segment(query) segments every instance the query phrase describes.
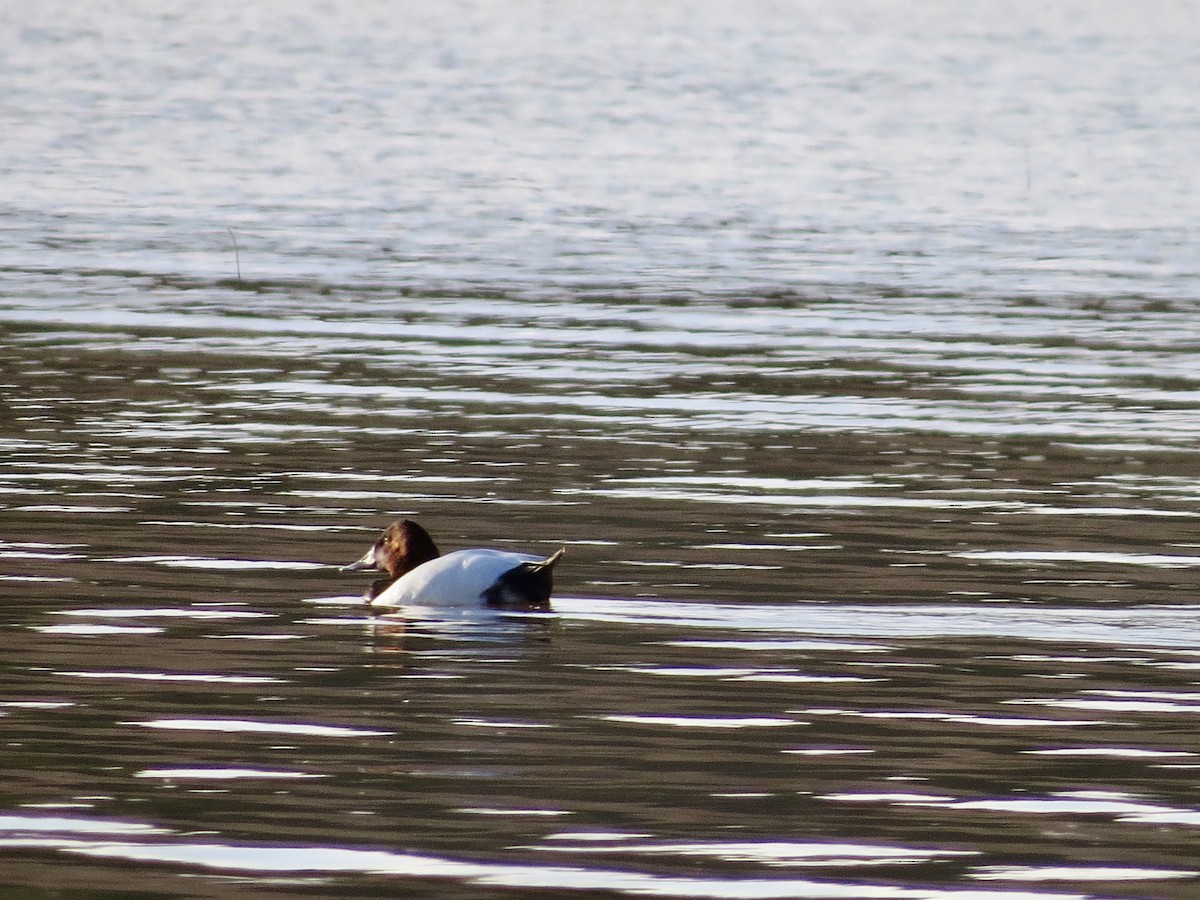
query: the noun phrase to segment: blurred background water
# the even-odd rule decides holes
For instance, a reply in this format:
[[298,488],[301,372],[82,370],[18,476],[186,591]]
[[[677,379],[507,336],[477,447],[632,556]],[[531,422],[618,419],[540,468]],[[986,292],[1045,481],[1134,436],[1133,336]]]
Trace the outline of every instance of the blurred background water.
[[[0,599],[0,884],[11,897],[610,896],[888,898],[1195,897],[1200,806],[1200,668],[1197,277],[1198,13],[1189,3],[656,3],[262,3],[177,9],[153,2],[8,6],[0,16]],[[541,552],[567,545],[552,617],[374,618],[360,604],[361,583],[335,573],[396,516],[418,517],[445,548],[496,545]]]

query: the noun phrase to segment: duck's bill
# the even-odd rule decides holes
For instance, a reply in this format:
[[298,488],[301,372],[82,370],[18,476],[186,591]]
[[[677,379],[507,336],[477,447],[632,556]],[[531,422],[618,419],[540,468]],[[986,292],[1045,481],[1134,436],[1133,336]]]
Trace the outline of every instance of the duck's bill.
[[343,573],[349,573],[361,571],[377,571],[378,567],[376,563],[374,548],[372,548],[360,559],[348,565],[341,567],[339,571]]

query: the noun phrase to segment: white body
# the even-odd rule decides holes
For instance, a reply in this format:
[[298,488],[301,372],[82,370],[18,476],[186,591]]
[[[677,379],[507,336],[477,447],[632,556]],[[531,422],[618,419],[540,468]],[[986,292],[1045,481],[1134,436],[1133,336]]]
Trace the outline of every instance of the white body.
[[483,595],[502,575],[523,563],[541,561],[539,557],[523,554],[491,549],[469,549],[449,553],[424,563],[399,578],[370,602],[375,606],[479,607]]

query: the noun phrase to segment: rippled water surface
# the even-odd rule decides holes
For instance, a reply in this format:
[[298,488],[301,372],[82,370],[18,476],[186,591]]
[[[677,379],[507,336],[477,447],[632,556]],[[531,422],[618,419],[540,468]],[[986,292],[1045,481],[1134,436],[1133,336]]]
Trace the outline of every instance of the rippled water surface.
[[[964,12],[959,4],[522,4],[215,4],[182,13],[154,3],[37,6],[0,14],[7,85],[0,112],[0,563],[0,894],[43,898],[646,896],[713,898],[1194,898],[1200,890],[1200,602],[1200,335],[1196,327],[1198,21],[1185,3],[1010,5]],[[565,545],[552,614],[371,615],[360,580],[338,572],[398,516],[419,518],[446,549],[492,545],[546,554]]]

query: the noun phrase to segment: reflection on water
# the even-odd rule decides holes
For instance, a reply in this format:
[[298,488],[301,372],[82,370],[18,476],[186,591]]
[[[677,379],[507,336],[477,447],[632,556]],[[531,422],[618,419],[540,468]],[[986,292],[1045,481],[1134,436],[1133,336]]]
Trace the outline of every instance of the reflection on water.
[[[11,176],[0,216],[0,727],[0,894],[77,897],[391,896],[604,896],[862,898],[1194,898],[1197,888],[1200,626],[1194,575],[1200,560],[1200,370],[1195,359],[1194,146],[1195,23],[1171,3],[960,10],[950,5],[566,6],[544,21],[517,4],[290,6],[263,28],[271,3],[168,15],[150,5],[27,9],[11,43],[1,162]],[[420,610],[374,616],[339,567],[398,516],[420,518],[445,550],[488,545],[544,555],[565,545],[553,614]]]
[[[475,302],[440,296],[414,334],[372,335],[391,315],[364,305],[348,323],[342,300],[304,294],[308,318],[243,326],[246,298],[212,286],[207,318],[187,323],[171,297],[111,302],[108,323],[71,322],[70,300],[35,315],[18,302],[3,306],[6,419],[0,477],[6,779],[0,838],[8,886],[91,884],[98,890],[225,896],[230,876],[260,887],[295,878],[331,897],[413,886],[432,896],[488,896],[496,890],[701,897],[1189,897],[1200,874],[1193,862],[1200,619],[1190,579],[1198,554],[1191,349],[1177,344],[1183,311],[1133,320],[1098,309],[1070,315],[1094,336],[1088,358],[1054,338],[1062,308],[972,302],[951,315],[923,298],[895,298],[909,333],[896,347],[889,319],[858,314],[876,302],[764,307],[775,328],[766,342],[728,298],[668,308],[639,332],[565,319],[565,302],[499,305],[488,322],[471,322]],[[371,614],[338,566],[397,515],[420,517],[445,547],[567,548],[553,614]],[[504,330],[533,312],[558,324],[551,352],[508,348],[484,366]],[[612,298],[579,304],[612,320],[643,307]],[[998,400],[977,387],[1019,369],[1022,387]],[[1001,310],[1020,338],[989,345],[984,338]]]
[[[637,598],[560,597],[552,616],[494,614],[426,620],[370,616],[352,596],[304,597],[303,585],[327,589],[334,575],[312,569],[197,569],[191,600],[172,607],[128,603],[156,592],[157,554],[133,562],[105,547],[85,564],[122,605],[73,605],[71,593],[40,583],[23,609],[10,602],[6,642],[9,812],[0,819],[0,848],[18,861],[54,853],[62,866],[84,866],[96,884],[117,884],[108,861],[138,864],[160,885],[163,871],[207,878],[219,894],[222,872],[268,880],[282,873],[318,878],[328,895],[353,894],[360,880],[418,879],[434,894],[500,887],[692,897],[1061,897],[1089,895],[1166,895],[1200,877],[1186,856],[1200,812],[1187,786],[1200,746],[1190,738],[1199,692],[1189,689],[1200,626],[1190,606],[1133,604],[1115,607],[961,599],[945,605]],[[116,619],[132,630],[59,632],[45,622],[63,615],[98,628]],[[1072,843],[1045,839],[1045,821],[1071,826]],[[357,535],[334,532],[334,544],[358,544]],[[1102,862],[1071,847],[1103,847]],[[175,529],[141,526],[146,535],[170,535]],[[151,584],[123,575],[136,565]],[[226,585],[230,571],[252,581]]]
[[[1035,894],[974,890],[967,894],[954,890],[907,890],[884,886],[831,884],[805,879],[770,878],[729,882],[714,878],[669,877],[625,871],[561,866],[529,866],[473,863],[402,853],[314,847],[253,847],[222,844],[126,844],[110,841],[101,843],[70,839],[34,839],[9,845],[58,849],[70,854],[139,862],[172,863],[223,870],[275,873],[351,873],[393,877],[454,879],[469,885],[561,891],[602,891],[620,894],[716,898],[903,898],[937,900],[960,897],[1049,898],[1062,900],[1073,895],[1039,892]],[[903,848],[842,847],[799,847],[787,849],[769,845],[731,845],[637,848],[642,852],[708,856],[736,861],[745,858],[782,866],[832,865],[838,867],[911,866],[945,855]],[[1165,872],[1124,873],[1137,879],[1178,877],[1189,873]],[[1089,881],[1089,871],[1082,868],[1070,875],[1072,880]]]

